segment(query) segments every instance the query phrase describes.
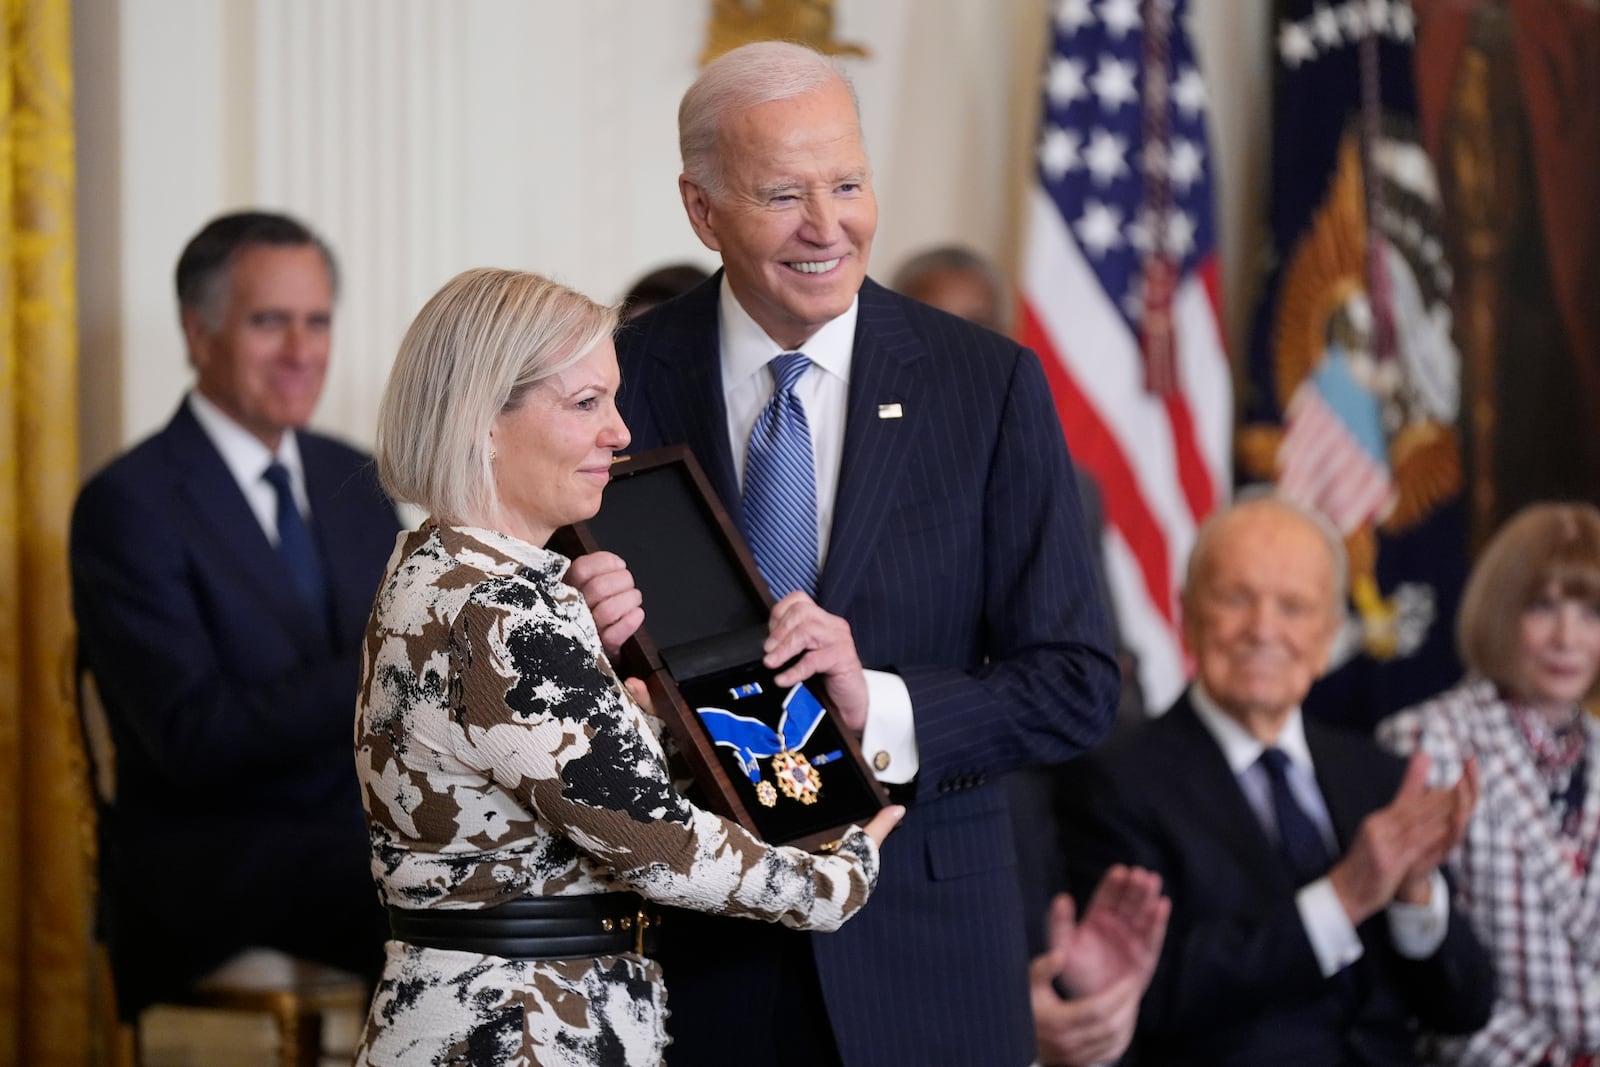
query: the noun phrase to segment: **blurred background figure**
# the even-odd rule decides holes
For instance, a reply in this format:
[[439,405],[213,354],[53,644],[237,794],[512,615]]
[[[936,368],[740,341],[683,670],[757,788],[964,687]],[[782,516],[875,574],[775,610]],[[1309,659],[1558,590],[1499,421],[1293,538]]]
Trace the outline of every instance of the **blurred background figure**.
[[1454,688],[1379,725],[1379,741],[1400,754],[1425,753],[1435,782],[1453,780],[1467,760],[1476,759],[1485,791],[1452,864],[1476,929],[1494,956],[1501,979],[1489,1024],[1475,1035],[1446,1045],[1446,1062],[1476,1065],[1590,1064],[1600,1052],[1600,965],[1592,941],[1600,916],[1600,872],[1594,861],[1600,830],[1600,782],[1594,756],[1600,751],[1600,728],[1582,705],[1595,697],[1600,676],[1600,511],[1591,505],[1546,503],[1524,508],[1491,540],[1467,580],[1456,638],[1469,675]]
[[1491,963],[1437,867],[1464,837],[1478,791],[1477,773],[1469,762],[1451,788],[1428,788],[1426,760],[1403,762],[1365,736],[1329,727],[1302,713],[1304,696],[1328,662],[1345,601],[1347,564],[1338,534],[1320,517],[1281,498],[1257,496],[1212,514],[1197,534],[1184,585],[1183,633],[1198,670],[1189,688],[1167,712],[1060,770],[1059,813],[1072,890],[1080,901],[1109,864],[1138,863],[1159,875],[1173,904],[1164,947],[1143,1000],[1134,1045],[1138,1062],[1163,1065],[1348,1064],[1389,1067],[1418,1063],[1418,1032],[1469,1034],[1488,1020],[1494,987]]
[[329,359],[337,271],[329,248],[301,222],[275,213],[243,212],[215,218],[184,249],[175,273],[180,319],[196,381],[166,427],[111,463],[84,487],[74,510],[70,554],[80,670],[97,686],[114,751],[114,780],[99,796],[99,933],[108,945],[121,1015],[130,1020],[150,1004],[177,996],[248,948],[268,949],[377,977],[385,932],[369,869],[367,835],[349,753],[362,629],[400,524],[364,453],[305,429],[321,394]]
[[643,275],[631,285],[622,301],[622,321],[627,322],[657,306],[689,291],[710,277],[709,272],[690,262],[680,262],[657,268]]
[[1002,334],[1009,335],[1013,316],[1013,301],[1004,276],[991,261],[964,246],[943,244],[915,254],[905,261],[893,276],[892,288],[905,295]]

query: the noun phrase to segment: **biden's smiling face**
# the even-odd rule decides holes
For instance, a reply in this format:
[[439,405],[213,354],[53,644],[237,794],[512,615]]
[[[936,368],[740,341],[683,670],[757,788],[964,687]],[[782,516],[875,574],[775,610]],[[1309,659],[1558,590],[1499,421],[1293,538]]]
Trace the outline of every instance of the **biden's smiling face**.
[[743,308],[774,340],[787,349],[797,349],[825,323],[846,311],[863,283],[877,220],[877,208],[854,104],[846,86],[837,79],[804,94],[730,113],[718,131],[723,187],[715,196],[685,177],[680,186],[692,224],[704,243],[721,254],[730,287]]

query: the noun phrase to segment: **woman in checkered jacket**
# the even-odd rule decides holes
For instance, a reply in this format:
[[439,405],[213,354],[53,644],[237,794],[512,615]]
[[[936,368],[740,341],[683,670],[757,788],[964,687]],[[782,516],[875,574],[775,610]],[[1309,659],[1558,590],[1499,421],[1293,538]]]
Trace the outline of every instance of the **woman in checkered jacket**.
[[1489,1024],[1476,1035],[1444,1044],[1445,1062],[1474,1065],[1593,1065],[1600,1050],[1600,870],[1595,862],[1600,823],[1600,728],[1582,705],[1600,695],[1600,510],[1584,504],[1539,504],[1521,511],[1487,546],[1468,581],[1458,622],[1458,643],[1471,672],[1463,682],[1429,702],[1389,719],[1379,727],[1379,739],[1398,753],[1426,752],[1436,781],[1453,781],[1469,757],[1479,764],[1483,791],[1465,840],[1452,860],[1454,874],[1478,934],[1494,954],[1498,973],[1498,996]]

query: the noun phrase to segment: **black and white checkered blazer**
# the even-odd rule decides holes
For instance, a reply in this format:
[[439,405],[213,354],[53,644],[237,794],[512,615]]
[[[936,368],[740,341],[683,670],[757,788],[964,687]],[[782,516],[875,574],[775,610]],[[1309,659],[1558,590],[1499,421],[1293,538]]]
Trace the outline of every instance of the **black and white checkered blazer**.
[[1498,994],[1488,1026],[1474,1036],[1447,1045],[1453,1063],[1489,1066],[1570,1064],[1575,1058],[1600,1051],[1600,871],[1594,862],[1600,829],[1600,726],[1586,717],[1588,779],[1575,848],[1562,846],[1543,781],[1504,701],[1490,682],[1472,678],[1429,702],[1388,719],[1378,728],[1381,743],[1400,754],[1422,749],[1430,758],[1434,783],[1454,782],[1467,755],[1478,759],[1483,792],[1464,841],[1451,861],[1466,909],[1496,964]]

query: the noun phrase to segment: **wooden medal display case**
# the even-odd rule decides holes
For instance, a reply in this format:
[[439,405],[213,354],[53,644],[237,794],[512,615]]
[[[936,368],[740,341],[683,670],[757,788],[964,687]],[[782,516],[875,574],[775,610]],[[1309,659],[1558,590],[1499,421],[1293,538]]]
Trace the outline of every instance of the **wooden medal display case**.
[[[772,598],[750,552],[687,447],[675,446],[617,460],[598,515],[558,531],[549,546],[571,557],[603,549],[624,559],[643,597],[646,624],[622,648],[615,666],[621,676],[645,679],[657,713],[690,766],[701,803],[771,843],[818,849],[836,841],[847,826],[866,823],[888,800],[866,765],[856,742],[815,685],[780,691],[761,662]],[[749,746],[728,741],[730,722],[740,737],[775,736],[788,743]],[[815,720],[803,744],[789,734]],[[714,740],[708,720],[725,740]]]

